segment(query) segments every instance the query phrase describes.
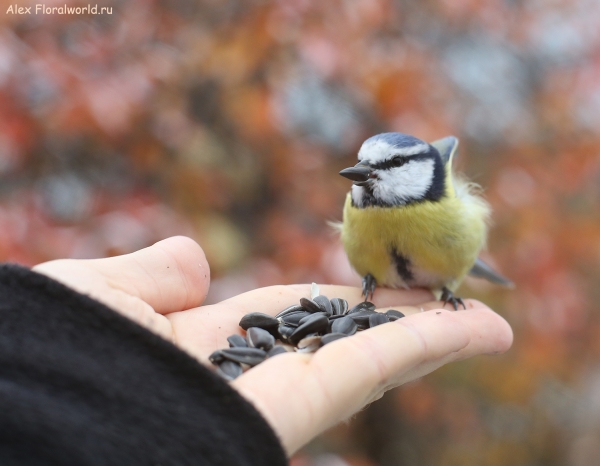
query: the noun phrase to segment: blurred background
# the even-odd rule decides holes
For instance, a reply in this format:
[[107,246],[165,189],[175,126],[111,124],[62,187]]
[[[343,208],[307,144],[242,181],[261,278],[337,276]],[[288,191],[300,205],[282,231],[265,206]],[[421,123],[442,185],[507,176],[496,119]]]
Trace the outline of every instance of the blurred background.
[[[0,18],[0,259],[30,265],[56,258],[92,258],[132,252],[173,234],[186,234],[202,244],[214,274],[209,299],[212,303],[258,286],[302,282],[359,284],[327,222],[341,219],[342,203],[351,183],[336,174],[354,163],[362,140],[381,131],[401,131],[430,141],[453,133],[461,139],[458,168],[483,186],[495,213],[486,259],[518,284],[516,291],[506,291],[471,278],[460,294],[481,299],[507,318],[516,333],[512,351],[500,357],[481,357],[449,366],[408,386],[394,390],[347,423],[320,437],[291,460],[293,466],[597,465],[600,452],[600,285],[600,3],[596,0],[351,0],[244,0],[100,1],[113,9],[112,15],[5,15],[10,3],[2,0]],[[63,6],[65,1],[48,0],[46,6]],[[68,0],[69,7],[89,3]]]

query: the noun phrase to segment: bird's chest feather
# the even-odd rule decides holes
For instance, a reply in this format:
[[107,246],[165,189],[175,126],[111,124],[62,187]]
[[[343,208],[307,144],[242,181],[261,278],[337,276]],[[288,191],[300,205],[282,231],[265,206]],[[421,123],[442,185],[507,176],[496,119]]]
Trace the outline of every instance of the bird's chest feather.
[[437,202],[426,202],[397,207],[371,207],[360,209],[353,207],[349,196],[345,203],[342,240],[351,264],[361,275],[372,274],[379,284],[390,286],[416,286],[437,287],[462,278],[468,271],[484,243],[485,233],[485,223],[470,213],[457,198],[447,198]]

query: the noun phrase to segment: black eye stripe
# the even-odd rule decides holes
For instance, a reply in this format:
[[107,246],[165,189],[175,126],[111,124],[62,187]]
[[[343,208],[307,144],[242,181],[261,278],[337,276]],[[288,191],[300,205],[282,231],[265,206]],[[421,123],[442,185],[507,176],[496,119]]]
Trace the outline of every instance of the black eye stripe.
[[398,156],[395,156],[391,161],[394,166],[400,166],[404,164],[409,160],[408,157],[404,156]]
[[[408,156],[404,156],[400,155],[396,156],[391,159],[376,163],[370,164],[371,168],[376,169],[381,169],[383,170],[401,166],[408,162],[413,160],[434,159],[434,155],[430,151],[425,153]],[[396,159],[401,159],[402,163],[397,164]]]

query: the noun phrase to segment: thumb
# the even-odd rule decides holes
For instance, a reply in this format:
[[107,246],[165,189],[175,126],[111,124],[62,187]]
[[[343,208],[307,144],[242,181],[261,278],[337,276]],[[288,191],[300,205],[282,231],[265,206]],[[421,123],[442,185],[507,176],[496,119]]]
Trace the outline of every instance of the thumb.
[[117,292],[121,295],[137,298],[150,307],[156,312],[162,314],[184,310],[201,305],[207,294],[210,281],[210,270],[202,248],[190,238],[179,236],[159,241],[153,245],[130,254],[108,258],[88,260],[57,260],[35,266],[33,270],[51,277],[83,293],[88,294],[101,300],[105,292]]

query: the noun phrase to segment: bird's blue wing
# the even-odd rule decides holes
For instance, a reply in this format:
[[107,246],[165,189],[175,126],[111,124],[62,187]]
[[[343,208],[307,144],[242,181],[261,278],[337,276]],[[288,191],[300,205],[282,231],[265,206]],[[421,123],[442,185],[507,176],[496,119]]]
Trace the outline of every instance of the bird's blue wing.
[[458,139],[453,136],[449,136],[430,143],[430,144],[437,149],[445,165],[452,161],[452,159],[456,152],[458,145]]
[[508,279],[504,277],[497,272],[490,266],[481,259],[477,258],[474,264],[469,273],[469,275],[480,278],[483,278],[493,283],[501,285],[510,288],[514,288],[514,283]]

